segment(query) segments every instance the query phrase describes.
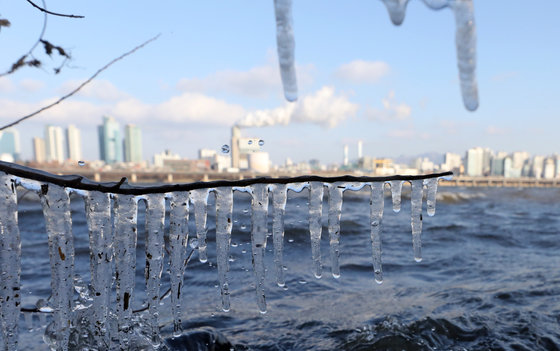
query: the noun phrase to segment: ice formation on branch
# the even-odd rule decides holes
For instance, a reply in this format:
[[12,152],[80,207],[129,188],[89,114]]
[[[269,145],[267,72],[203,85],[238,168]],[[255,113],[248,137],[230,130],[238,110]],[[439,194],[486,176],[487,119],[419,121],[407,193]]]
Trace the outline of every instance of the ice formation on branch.
[[[456,42],[457,58],[462,96],[465,107],[472,112],[478,108],[478,90],[476,76],[476,30],[474,20],[473,0],[422,0],[431,9],[438,10],[448,7],[454,12],[456,27]],[[292,25],[291,0],[274,0],[277,30],[277,43],[280,71],[286,99],[291,102],[297,100],[297,86],[295,70],[294,37]],[[381,0],[386,6],[393,25],[400,25],[404,20],[407,5],[409,0]]]
[[[285,285],[283,263],[284,219],[288,192],[307,192],[309,199],[309,230],[311,241],[312,270],[317,279],[322,277],[321,249],[324,196],[328,198],[328,228],[332,277],[339,278],[341,274],[339,264],[343,192],[365,190],[370,191],[370,232],[374,278],[379,284],[383,280],[381,260],[382,226],[385,184],[390,185],[394,208],[399,210],[401,189],[404,181],[412,182],[411,219],[414,259],[421,260],[422,200],[426,194],[428,215],[434,215],[438,179],[450,173],[421,176],[397,176],[382,178],[344,176],[329,178],[315,176],[277,179],[265,178],[147,187],[134,187],[124,183],[94,183],[78,176],[56,176],[22,167],[0,162],[0,264],[1,271],[0,293],[2,349],[17,350],[20,306],[20,239],[17,218],[17,186],[33,191],[40,196],[46,223],[50,255],[52,299],[38,311],[52,312],[52,322],[47,329],[51,348],[63,351],[75,346],[75,334],[85,335],[98,350],[135,348],[139,335],[153,348],[161,344],[159,316],[162,308],[161,282],[164,260],[169,260],[169,273],[173,334],[181,334],[181,316],[185,315],[181,297],[188,289],[183,283],[187,254],[189,212],[192,206],[198,239],[198,254],[206,253],[207,210],[209,194],[215,195],[216,225],[216,257],[222,309],[227,312],[230,308],[229,254],[232,239],[234,192],[245,192],[251,194],[251,247],[258,311],[266,314],[265,283],[266,266],[265,261],[269,219],[269,197],[272,204],[272,234],[276,282],[281,287]],[[74,253],[70,201],[71,192],[84,198],[89,237],[91,288],[87,287],[80,278],[74,278]],[[137,250],[139,201],[145,201],[145,305],[141,324],[133,310]],[[164,240],[165,219],[169,215],[168,249]],[[111,297],[113,286],[117,296]]]

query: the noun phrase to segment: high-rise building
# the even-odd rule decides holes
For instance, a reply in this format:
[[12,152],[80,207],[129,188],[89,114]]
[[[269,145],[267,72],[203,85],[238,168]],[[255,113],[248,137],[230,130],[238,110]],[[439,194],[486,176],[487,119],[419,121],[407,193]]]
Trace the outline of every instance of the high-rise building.
[[363,156],[363,144],[362,140],[359,140],[358,143],[357,148],[358,146],[358,160],[362,158]]
[[465,163],[466,165],[466,174],[469,176],[481,176],[483,175],[485,156],[484,158],[485,153],[483,148],[479,147],[471,148],[471,149],[467,150]]
[[104,116],[102,125],[98,126],[98,130],[100,153],[100,159],[104,161],[108,164],[119,162],[122,162],[123,158],[122,145],[122,141],[120,127],[117,121],[113,117]]
[[232,162],[231,167],[234,168],[239,168],[239,160],[240,156],[239,145],[239,139],[241,136],[241,132],[239,127],[237,126],[233,126],[231,132],[231,158]]
[[344,145],[343,154],[343,164],[344,166],[348,166],[349,164],[348,149],[348,145]]
[[38,137],[34,137],[33,140],[33,146],[34,158],[35,162],[42,163],[46,161],[46,151],[45,140],[42,138]]
[[68,125],[66,132],[66,142],[68,159],[75,161],[80,161],[82,158],[82,147],[80,131],[77,127],[73,125]]
[[138,163],[143,161],[142,150],[142,136],[140,128],[138,126],[131,124],[127,124],[125,127],[125,138],[124,142],[125,156],[125,162],[131,162]]
[[45,128],[45,138],[46,162],[53,162],[64,163],[64,149],[63,147],[64,143],[63,136],[63,132],[62,128],[57,126],[47,125]]
[[462,162],[461,160],[461,156],[458,154],[447,152],[446,152],[444,156],[444,162],[442,165],[442,170],[457,172],[460,170]]
[[0,132],[0,154],[9,154],[11,159],[14,161],[18,160],[20,156],[20,144],[19,133],[16,129],[10,128]]

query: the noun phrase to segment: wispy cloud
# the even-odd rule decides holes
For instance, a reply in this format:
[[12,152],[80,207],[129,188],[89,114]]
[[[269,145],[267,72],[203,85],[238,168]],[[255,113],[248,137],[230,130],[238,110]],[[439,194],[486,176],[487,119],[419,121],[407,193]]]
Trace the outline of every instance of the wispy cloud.
[[355,60],[349,63],[341,65],[335,72],[336,77],[343,80],[354,83],[367,84],[377,83],[381,78],[385,76],[390,72],[390,68],[387,63],[380,61],[373,61]]
[[519,74],[520,73],[515,71],[511,71],[509,72],[505,72],[494,75],[491,78],[492,81],[497,82],[504,82],[512,79],[518,76]]
[[485,129],[486,134],[495,136],[496,135],[504,135],[509,133],[509,129],[508,128],[498,127],[491,125]]
[[42,89],[45,85],[45,83],[41,81],[33,79],[24,79],[19,82],[19,87],[25,91],[26,92],[30,92],[32,93],[37,92]]
[[379,109],[379,108],[368,107],[365,112],[365,116],[370,120],[383,121],[394,121],[405,120],[409,118],[413,109],[405,103],[396,101],[394,91],[390,91],[386,97],[381,100],[383,108]]
[[[80,90],[76,95],[81,97],[90,98],[102,101],[111,102],[122,100],[130,97],[130,95],[119,89],[110,82],[106,80],[98,79],[99,80],[94,80]],[[58,90],[60,94],[65,94],[79,86],[84,81],[72,80],[64,83],[62,85]]]

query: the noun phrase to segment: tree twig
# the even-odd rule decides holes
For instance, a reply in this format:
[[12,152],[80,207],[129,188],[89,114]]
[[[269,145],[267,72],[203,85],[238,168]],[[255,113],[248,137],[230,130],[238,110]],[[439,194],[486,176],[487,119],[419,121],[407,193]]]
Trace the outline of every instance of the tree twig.
[[57,13],[49,11],[37,5],[30,0],[25,0],[34,7],[41,11],[51,15],[64,17],[77,18],[84,18],[84,16],[78,15]]
[[159,34],[146,41],[127,52],[112,60],[101,68],[96,71],[92,76],[82,83],[76,88],[67,94],[63,96],[56,101],[20,118],[15,121],[4,126],[0,127],[0,131],[9,128],[18,124],[21,122],[57,105],[68,98],[72,96],[93,80],[101,73],[115,63],[130,55],[134,53],[148,44],[158,39],[161,34]]

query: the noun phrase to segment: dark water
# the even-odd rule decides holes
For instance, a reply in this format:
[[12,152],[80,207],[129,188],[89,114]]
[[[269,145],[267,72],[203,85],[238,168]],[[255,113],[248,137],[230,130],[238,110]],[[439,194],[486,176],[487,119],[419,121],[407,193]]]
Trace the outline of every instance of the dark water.
[[[306,196],[292,194],[288,197],[284,259],[287,290],[275,284],[271,237],[267,249],[267,313],[263,315],[257,310],[251,262],[249,197],[244,194],[236,196],[230,268],[231,312],[221,312],[215,254],[213,205],[209,211],[209,263],[199,263],[196,253],[187,268],[183,296],[185,329],[209,326],[222,332],[239,350],[560,350],[560,189],[487,189],[439,188],[436,217],[423,216],[423,261],[417,264],[413,259],[410,226],[410,203],[404,198],[401,213],[393,213],[388,196],[386,200],[382,239],[384,282],[380,286],[374,282],[369,234],[369,197],[364,193],[345,193],[341,227],[341,278],[331,277],[327,228],[323,228],[322,252],[324,269],[323,279],[313,277],[309,235],[307,229]],[[50,271],[44,223],[38,202],[24,201],[19,208],[23,242],[23,305],[30,306],[50,294]],[[76,252],[76,270],[87,282],[89,273],[87,232],[82,201],[75,199],[73,216]],[[22,329],[33,328],[22,333],[23,349],[46,349],[41,340],[45,324],[37,314],[22,318]],[[143,253],[139,251],[137,293],[132,307],[141,307],[143,297]],[[169,333],[171,323],[168,300],[164,300],[162,333]],[[143,216],[139,215],[139,233],[142,233]],[[143,250],[143,237],[139,236],[139,250]],[[169,286],[165,277],[162,292]],[[326,223],[326,205],[322,222]]]

